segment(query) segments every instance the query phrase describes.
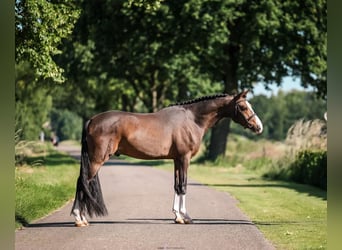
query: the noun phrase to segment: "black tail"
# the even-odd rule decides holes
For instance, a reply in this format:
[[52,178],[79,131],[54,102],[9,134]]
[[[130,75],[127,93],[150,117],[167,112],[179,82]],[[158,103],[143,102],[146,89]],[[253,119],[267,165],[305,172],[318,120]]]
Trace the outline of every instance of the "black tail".
[[108,214],[103,198],[99,178],[97,173],[95,177],[88,181],[88,177],[90,162],[88,151],[88,147],[86,138],[87,128],[90,122],[90,120],[85,123],[82,133],[81,149],[80,172],[77,182],[76,192],[74,204],[71,213],[74,208],[77,200],[78,201],[81,213],[87,212],[91,218],[94,214],[97,216],[104,216]]

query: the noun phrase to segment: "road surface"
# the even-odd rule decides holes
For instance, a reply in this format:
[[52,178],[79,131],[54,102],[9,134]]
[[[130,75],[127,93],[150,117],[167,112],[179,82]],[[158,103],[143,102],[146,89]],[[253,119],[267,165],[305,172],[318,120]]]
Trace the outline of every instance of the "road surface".
[[[91,250],[104,249],[210,249],[216,250],[223,249],[274,249],[257,228],[236,206],[237,201],[227,193],[221,192],[202,185],[189,179],[187,201],[187,210],[194,220],[194,224],[180,225],[173,222],[174,216],[171,210],[173,199],[173,173],[151,167],[133,165],[120,161],[111,161],[100,169],[100,177],[104,198],[108,209],[109,215],[105,217],[91,218],[89,227],[76,228],[72,217],[70,215],[72,201],[48,216],[32,223],[24,229],[16,231],[15,244],[15,250],[41,250],[54,249],[58,250],[79,249],[87,249]],[[66,147],[62,149],[77,157],[79,150]]]

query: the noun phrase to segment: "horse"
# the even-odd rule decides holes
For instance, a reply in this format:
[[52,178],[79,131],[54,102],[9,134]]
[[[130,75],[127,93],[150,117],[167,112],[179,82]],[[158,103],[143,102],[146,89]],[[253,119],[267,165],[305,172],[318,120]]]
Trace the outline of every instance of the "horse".
[[140,159],[172,159],[174,163],[174,198],[172,211],[175,215],[174,223],[188,224],[193,222],[186,209],[187,173],[191,158],[198,152],[204,135],[207,131],[223,118],[227,117],[257,134],[262,134],[263,126],[261,121],[253,110],[246,98],[249,90],[245,90],[236,95],[220,94],[202,97],[192,100],[171,105],[153,113],[137,113],[118,111],[109,111],[97,114],[85,122],[82,134],[81,147],[80,173],[77,180],[75,197],[71,213],[75,219],[75,227],[89,226],[86,213],[91,217],[95,216],[104,216],[108,214],[103,198],[98,173],[102,165],[113,155],[121,154]]

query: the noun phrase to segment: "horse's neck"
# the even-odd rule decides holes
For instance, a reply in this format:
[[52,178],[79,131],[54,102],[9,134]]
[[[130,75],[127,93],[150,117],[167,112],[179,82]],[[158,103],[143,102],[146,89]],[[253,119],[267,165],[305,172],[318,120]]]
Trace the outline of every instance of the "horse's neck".
[[228,117],[230,112],[229,107],[228,108],[230,101],[234,98],[227,96],[229,97],[220,98],[200,103],[194,107],[194,108],[193,112],[197,123],[206,130],[212,127],[213,126],[220,120],[224,117]]

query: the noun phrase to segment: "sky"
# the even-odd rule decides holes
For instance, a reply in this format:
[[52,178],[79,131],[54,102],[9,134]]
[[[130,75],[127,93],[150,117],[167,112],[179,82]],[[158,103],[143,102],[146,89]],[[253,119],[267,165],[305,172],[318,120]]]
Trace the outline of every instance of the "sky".
[[261,83],[256,84],[253,90],[254,94],[254,95],[258,95],[263,94],[267,96],[275,95],[277,94],[279,90],[281,90],[285,92],[288,92],[292,90],[298,90],[311,91],[315,90],[311,87],[307,88],[303,88],[300,84],[300,80],[297,78],[298,79],[293,79],[292,77],[286,77],[283,82],[281,86],[278,87],[276,84],[270,85],[269,86],[271,90],[265,90],[264,85]]

